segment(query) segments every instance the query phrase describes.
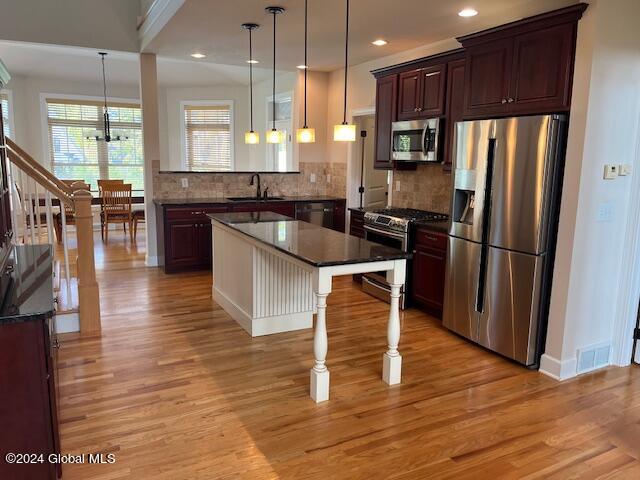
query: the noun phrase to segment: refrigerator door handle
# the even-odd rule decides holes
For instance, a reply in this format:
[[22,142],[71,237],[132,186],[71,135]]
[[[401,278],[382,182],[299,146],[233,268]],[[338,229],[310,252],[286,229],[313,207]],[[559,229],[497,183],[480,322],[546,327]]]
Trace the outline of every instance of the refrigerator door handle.
[[483,196],[482,229],[482,243],[480,255],[478,286],[475,305],[475,310],[480,313],[484,313],[484,304],[486,285],[489,227],[491,204],[492,181],[495,157],[496,139],[494,138],[488,140],[488,146],[486,170],[485,182]]

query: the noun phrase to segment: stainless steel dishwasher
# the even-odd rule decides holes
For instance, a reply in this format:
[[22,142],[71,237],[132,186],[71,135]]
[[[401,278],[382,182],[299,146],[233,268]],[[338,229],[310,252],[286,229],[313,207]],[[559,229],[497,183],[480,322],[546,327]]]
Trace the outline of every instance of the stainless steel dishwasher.
[[296,220],[300,220],[327,228],[333,228],[333,206],[331,203],[313,202],[296,204],[295,215]]

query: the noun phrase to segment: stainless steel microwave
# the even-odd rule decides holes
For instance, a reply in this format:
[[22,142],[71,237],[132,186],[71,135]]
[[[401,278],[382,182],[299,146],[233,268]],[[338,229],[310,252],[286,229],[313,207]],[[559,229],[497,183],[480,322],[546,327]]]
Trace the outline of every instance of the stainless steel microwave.
[[425,162],[436,162],[440,161],[438,152],[438,148],[440,133],[440,124],[441,122],[439,118],[430,118],[428,119],[407,121],[393,122],[392,127],[392,137],[391,148],[392,159],[398,161]]

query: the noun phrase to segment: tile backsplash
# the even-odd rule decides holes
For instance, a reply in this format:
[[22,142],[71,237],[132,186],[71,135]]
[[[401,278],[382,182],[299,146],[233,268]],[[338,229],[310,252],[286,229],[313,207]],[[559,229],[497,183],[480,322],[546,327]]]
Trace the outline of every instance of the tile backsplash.
[[[249,185],[250,174],[226,174],[181,172],[177,173],[167,173],[159,171],[159,163],[154,162],[154,198],[158,199],[177,198],[203,198],[235,196],[249,196],[255,194],[255,187]],[[262,188],[269,187],[269,195],[284,196],[326,195],[342,198],[346,197],[346,164],[331,162],[299,162],[300,174],[287,174],[261,173]],[[182,188],[181,178],[188,178],[189,188]],[[313,174],[316,182],[311,182]]]
[[[444,213],[450,213],[451,195],[453,180],[453,176],[443,171],[441,163],[418,165],[416,170],[410,171],[394,171],[393,178],[392,207],[414,208]],[[396,182],[400,182],[400,191],[395,190]]]

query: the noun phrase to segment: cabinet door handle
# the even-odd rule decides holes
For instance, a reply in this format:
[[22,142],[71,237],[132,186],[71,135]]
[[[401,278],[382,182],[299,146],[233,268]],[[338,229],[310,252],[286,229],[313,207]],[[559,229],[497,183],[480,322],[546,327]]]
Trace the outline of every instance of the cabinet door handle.
[[418,112],[418,107],[414,107],[414,112]]
[[507,103],[507,99],[503,98],[501,101],[502,104],[506,104]]
[[430,241],[436,241],[438,240],[437,237],[433,236],[426,235],[425,238]]
[[191,215],[198,215],[203,214],[206,212],[202,211],[193,211],[192,210]]
[[508,100],[509,104],[510,103],[514,102],[514,99],[510,97]]
[[423,110],[423,108],[422,107],[418,107],[418,110],[419,112]]

